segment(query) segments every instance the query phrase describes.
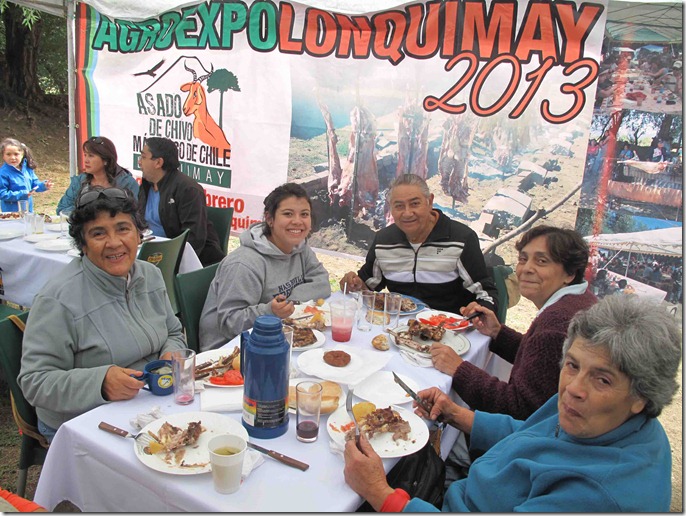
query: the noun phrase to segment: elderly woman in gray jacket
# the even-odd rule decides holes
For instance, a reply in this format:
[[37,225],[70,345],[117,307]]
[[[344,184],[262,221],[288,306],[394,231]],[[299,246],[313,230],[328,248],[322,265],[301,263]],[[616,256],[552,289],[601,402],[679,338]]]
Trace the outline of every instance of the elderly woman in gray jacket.
[[70,235],[83,256],[74,260],[57,276],[46,284],[34,300],[25,331],[19,383],[26,398],[36,409],[39,421],[38,429],[49,441],[62,423],[104,403],[134,398],[144,383],[130,375],[140,376],[146,363],[159,358],[170,358],[171,351],[186,347],[181,325],[171,307],[161,273],[154,265],[136,259],[142,231],[146,226],[137,212],[136,201],[130,192],[117,188],[96,188],[81,194],[70,217]]

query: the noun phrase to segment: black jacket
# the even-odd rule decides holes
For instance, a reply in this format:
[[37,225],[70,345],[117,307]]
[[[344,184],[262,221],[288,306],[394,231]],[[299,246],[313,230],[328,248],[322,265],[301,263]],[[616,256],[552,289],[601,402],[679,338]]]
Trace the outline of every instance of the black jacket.
[[[167,237],[175,238],[186,229],[190,229],[188,241],[195,251],[204,267],[219,262],[226,256],[221,249],[217,233],[207,216],[205,196],[204,190],[196,181],[179,171],[165,173],[164,177],[158,182],[158,189],[160,193],[159,217]],[[148,192],[153,184],[143,179],[139,194],[139,205],[138,210],[144,219]]]
[[450,219],[439,210],[435,210],[439,215],[439,219],[424,243],[415,251],[402,231],[394,224],[380,230],[376,235],[367,255],[365,264],[357,273],[369,288],[377,291],[387,287],[389,291],[416,297],[428,304],[430,308],[459,314],[459,309],[474,301],[497,312],[497,289],[487,270],[476,233],[464,224]]

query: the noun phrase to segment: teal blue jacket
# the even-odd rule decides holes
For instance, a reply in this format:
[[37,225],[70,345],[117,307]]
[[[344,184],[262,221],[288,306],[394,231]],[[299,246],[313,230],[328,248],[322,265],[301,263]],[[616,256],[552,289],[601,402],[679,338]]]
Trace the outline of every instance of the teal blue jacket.
[[[447,512],[649,512],[669,512],[671,497],[671,448],[665,432],[658,420],[640,414],[631,418],[614,430],[595,438],[579,439],[565,433],[558,425],[558,395],[555,395],[525,421],[515,420],[509,416],[476,411],[471,437],[470,452],[487,452],[472,464],[467,478],[453,483],[446,493],[442,511]],[[405,507],[405,511],[419,512],[436,511],[435,506],[413,498]]]
[[[83,184],[87,177],[85,173],[71,177],[70,184],[65,193],[60,200],[57,207],[56,213],[59,214],[63,211],[73,211],[77,197]],[[134,177],[125,169],[120,169],[122,170],[115,178],[115,186],[119,188],[130,190],[136,199],[138,199],[139,185]]]

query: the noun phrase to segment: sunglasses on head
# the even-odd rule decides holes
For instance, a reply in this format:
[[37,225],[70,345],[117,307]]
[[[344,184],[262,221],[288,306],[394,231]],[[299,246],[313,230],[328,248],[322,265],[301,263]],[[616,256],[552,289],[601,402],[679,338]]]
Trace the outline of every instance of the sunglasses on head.
[[93,137],[89,138],[88,142],[91,142],[96,144],[100,144],[100,145],[104,144],[104,141],[102,137]]
[[78,198],[77,204],[77,208],[81,208],[102,197],[112,199],[127,199],[129,196],[127,192],[119,188],[109,187],[111,188],[99,189],[92,189],[85,192]]

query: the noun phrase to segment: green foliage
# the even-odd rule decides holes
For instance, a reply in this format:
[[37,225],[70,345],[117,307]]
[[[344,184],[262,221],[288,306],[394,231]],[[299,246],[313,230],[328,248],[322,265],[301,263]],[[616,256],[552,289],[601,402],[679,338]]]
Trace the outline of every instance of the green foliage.
[[[29,29],[33,28],[32,27],[41,17],[40,11],[33,9],[21,6],[23,17],[22,24]],[[0,0],[0,13],[4,12],[8,5],[8,0]]]
[[43,19],[43,27],[38,54],[37,70],[41,89],[47,94],[55,94],[66,95],[68,79],[67,40],[67,31],[65,19],[47,14]]
[[241,91],[239,86],[237,77],[231,72],[225,69],[218,69],[211,74],[207,81],[207,92],[209,93],[218,89],[222,94],[228,90]]

